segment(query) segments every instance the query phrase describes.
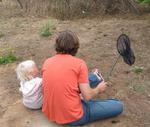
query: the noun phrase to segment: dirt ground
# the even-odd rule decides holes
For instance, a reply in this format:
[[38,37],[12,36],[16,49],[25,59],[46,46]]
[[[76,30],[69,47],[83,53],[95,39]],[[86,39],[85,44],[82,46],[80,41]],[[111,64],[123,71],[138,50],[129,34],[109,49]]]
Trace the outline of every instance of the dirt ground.
[[[117,56],[116,43],[117,37],[123,32],[129,35],[136,58],[136,63],[132,66],[127,66],[121,58],[114,70],[109,82],[109,86],[106,92],[96,98],[117,98],[123,101],[124,105],[124,113],[118,117],[100,121],[85,125],[85,127],[150,127],[150,92],[149,94],[150,86],[150,19],[150,15],[136,16],[126,15],[128,16],[109,16],[102,18],[81,19],[72,21],[62,21],[51,18],[46,18],[30,16],[23,16],[21,11],[15,11],[11,9],[5,8],[0,4],[0,31],[4,33],[4,36],[0,38],[0,55],[13,51],[17,57],[17,61],[15,63],[4,65],[0,65],[0,126],[7,127],[44,127],[59,126],[52,123],[48,122],[40,110],[36,111],[25,108],[22,104],[21,99],[21,95],[19,92],[19,82],[16,77],[15,69],[18,63],[23,60],[32,59],[38,64],[39,69],[41,69],[42,64],[46,58],[50,57],[55,54],[54,45],[55,38],[61,30],[69,29],[77,33],[80,40],[81,46],[77,56],[85,60],[90,70],[96,66],[105,77],[110,67]],[[50,19],[54,24],[55,28],[51,37],[45,38],[40,36],[39,31],[42,25],[48,22]],[[132,69],[136,66],[143,67],[143,72],[139,74],[133,72]]]

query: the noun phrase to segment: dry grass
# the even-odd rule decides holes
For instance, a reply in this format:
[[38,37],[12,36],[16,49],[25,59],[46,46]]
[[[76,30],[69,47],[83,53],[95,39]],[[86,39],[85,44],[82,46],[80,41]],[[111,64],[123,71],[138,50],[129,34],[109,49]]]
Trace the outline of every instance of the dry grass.
[[[108,14],[121,13],[125,13],[130,12],[139,13],[138,9],[137,4],[135,1],[135,0],[100,0],[43,0],[17,0],[13,2],[15,2],[17,3],[19,7],[23,9],[26,13],[31,14],[43,16],[48,15],[54,16],[54,17],[62,19],[68,19],[80,17],[85,17],[91,15],[95,15],[93,16]],[[11,2],[10,2],[11,4],[13,3]],[[9,0],[4,0],[7,1]]]

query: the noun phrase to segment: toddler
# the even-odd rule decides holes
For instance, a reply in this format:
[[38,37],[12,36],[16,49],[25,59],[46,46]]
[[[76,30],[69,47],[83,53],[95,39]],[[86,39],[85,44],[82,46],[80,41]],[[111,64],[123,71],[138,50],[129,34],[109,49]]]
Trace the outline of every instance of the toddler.
[[27,107],[31,109],[40,109],[42,106],[42,98],[43,100],[42,93],[42,79],[36,76],[38,76],[38,69],[34,61],[30,60],[26,60],[26,61],[21,62],[16,69],[17,77],[20,81],[20,89],[19,89],[21,92],[23,96],[23,104]]

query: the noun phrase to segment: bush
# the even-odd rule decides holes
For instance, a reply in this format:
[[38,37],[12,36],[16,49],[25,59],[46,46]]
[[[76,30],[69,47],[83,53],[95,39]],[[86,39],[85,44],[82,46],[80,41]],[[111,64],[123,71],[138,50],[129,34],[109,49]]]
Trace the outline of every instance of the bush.
[[6,64],[15,62],[17,60],[16,56],[12,54],[7,54],[9,55],[0,56],[0,64]]
[[80,18],[85,17],[89,15],[96,16],[96,17],[100,15],[103,16],[104,14],[123,13],[133,12],[136,13],[140,10],[138,10],[137,0],[16,0],[18,1],[20,6],[26,13],[36,15],[46,16],[47,15],[56,17],[54,18],[59,18],[64,20],[67,19],[71,19],[79,17]]
[[140,84],[135,85],[133,88],[135,89],[133,90],[139,93],[145,93],[147,88],[145,87],[147,86]]
[[137,74],[143,73],[144,69],[145,68],[141,67],[136,66],[134,67],[130,70]]
[[150,4],[150,0],[137,0],[142,4]]
[[42,26],[41,30],[40,31],[40,35],[44,37],[48,37],[51,36],[53,31],[54,27],[53,23],[50,21],[49,22]]
[[3,34],[0,30],[0,38],[4,36],[4,32]]

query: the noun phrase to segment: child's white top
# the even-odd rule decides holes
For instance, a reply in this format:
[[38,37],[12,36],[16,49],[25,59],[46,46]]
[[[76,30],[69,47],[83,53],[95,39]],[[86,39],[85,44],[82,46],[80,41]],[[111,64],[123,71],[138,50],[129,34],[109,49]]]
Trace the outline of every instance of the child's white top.
[[20,85],[20,89],[18,89],[22,92],[23,96],[23,104],[27,107],[33,109],[38,109],[42,107],[42,98],[43,100],[42,91],[42,79],[38,77],[37,77],[33,79],[22,83],[21,81]]

